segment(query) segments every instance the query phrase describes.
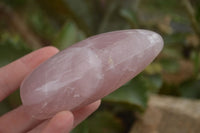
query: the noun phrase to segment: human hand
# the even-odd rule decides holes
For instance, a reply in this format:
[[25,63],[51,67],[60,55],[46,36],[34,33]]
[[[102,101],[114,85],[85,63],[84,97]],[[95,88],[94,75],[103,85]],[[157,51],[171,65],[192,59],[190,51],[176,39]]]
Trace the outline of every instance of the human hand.
[[[23,106],[21,106],[4,115],[0,117],[0,133],[26,133],[24,132],[33,133],[66,133],[70,132],[70,130],[82,121],[98,108],[100,104],[100,101],[98,101],[93,103],[78,110],[72,112],[68,111],[63,111],[58,113],[51,119],[43,121],[37,120],[33,118],[24,111]],[[57,48],[51,47],[45,47],[29,54],[1,68],[0,69],[0,101],[1,101],[18,88],[25,77],[27,75],[33,70],[40,64],[58,52]]]

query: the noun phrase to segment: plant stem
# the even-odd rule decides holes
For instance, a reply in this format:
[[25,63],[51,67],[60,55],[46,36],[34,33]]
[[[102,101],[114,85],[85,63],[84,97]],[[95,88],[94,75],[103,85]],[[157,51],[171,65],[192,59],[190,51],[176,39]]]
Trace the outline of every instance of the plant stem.
[[199,38],[199,42],[198,47],[194,50],[195,54],[195,58],[194,63],[195,71],[194,69],[195,73],[194,71],[196,77],[198,77],[198,74],[200,70],[199,68],[200,64],[199,58],[200,60],[199,56],[200,42],[200,25],[197,20],[196,17],[195,10],[191,4],[189,0],[182,0],[184,6],[190,18],[191,24],[195,33],[198,37]]
[[182,2],[190,18],[190,19],[193,29],[200,39],[200,25],[197,20],[196,18],[195,11],[191,4],[189,0],[182,0]]
[[115,10],[118,4],[118,1],[116,1],[112,3],[109,7],[105,14],[101,23],[98,30],[98,33],[102,33],[104,30],[110,19],[110,18]]
[[10,8],[5,5],[1,3],[0,4],[0,14],[4,17],[7,22],[7,24],[8,24],[15,29],[24,40],[31,49],[37,49],[42,47],[42,43],[40,41],[32,32],[20,16]]

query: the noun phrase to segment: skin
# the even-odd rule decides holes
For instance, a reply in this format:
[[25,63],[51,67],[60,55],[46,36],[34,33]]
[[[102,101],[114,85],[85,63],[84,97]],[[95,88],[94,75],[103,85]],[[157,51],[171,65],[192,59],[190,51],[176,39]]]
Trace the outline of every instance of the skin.
[[[58,113],[52,118],[47,120],[41,121],[34,119],[23,110],[23,106],[21,106],[7,113],[0,117],[0,133],[26,133],[24,132],[33,133],[68,133],[76,126],[82,121],[85,119],[99,107],[101,101],[97,101],[93,103],[78,110],[72,112],[70,111],[63,111]],[[18,89],[21,83],[25,77],[39,65],[46,60],[57,53],[59,50],[53,47],[46,47],[35,51],[1,68],[0,69],[0,102],[4,99],[17,89]]]

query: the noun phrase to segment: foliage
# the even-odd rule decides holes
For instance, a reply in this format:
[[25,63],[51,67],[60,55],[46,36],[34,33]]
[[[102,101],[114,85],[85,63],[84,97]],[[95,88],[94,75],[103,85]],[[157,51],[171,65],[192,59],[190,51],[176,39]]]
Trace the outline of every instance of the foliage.
[[103,133],[120,133],[124,131],[123,125],[120,119],[116,118],[111,112],[103,111],[99,111],[92,116],[94,117],[91,117],[86,121],[79,125],[72,133]]
[[[29,37],[34,38],[38,41],[41,47],[47,45],[53,45],[61,50],[89,36],[109,31],[136,28],[153,30],[159,33],[163,36],[165,44],[163,51],[154,62],[150,65],[139,75],[123,86],[119,89],[103,99],[102,105],[98,111],[75,129],[71,133],[108,133],[120,133],[129,132],[130,127],[133,123],[135,118],[134,112],[144,112],[147,105],[149,94],[154,93],[164,94],[192,98],[200,99],[200,33],[200,4],[199,0],[170,0],[166,1],[160,0],[55,0],[14,0],[2,0],[0,3],[0,13],[1,17],[0,26],[0,66],[3,66],[32,51],[34,45],[27,41]],[[0,103],[0,114],[4,113],[20,104],[18,91]],[[28,28],[28,35],[24,36],[20,27],[16,27],[16,16],[24,26]]]

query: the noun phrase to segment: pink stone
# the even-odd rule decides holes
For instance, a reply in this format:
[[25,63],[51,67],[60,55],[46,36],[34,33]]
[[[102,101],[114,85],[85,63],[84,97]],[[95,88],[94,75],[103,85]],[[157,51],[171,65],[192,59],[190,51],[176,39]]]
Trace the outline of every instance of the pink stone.
[[61,110],[74,110],[89,104],[109,94],[130,80],[144,69],[149,64],[150,64],[159,53],[163,46],[163,41],[160,35],[151,31],[143,30],[124,30],[122,31],[118,31],[106,33],[91,37],[76,44],[60,52],[37,67],[22,83],[20,93],[24,108],[34,117],[38,119],[46,119],[51,117]]

